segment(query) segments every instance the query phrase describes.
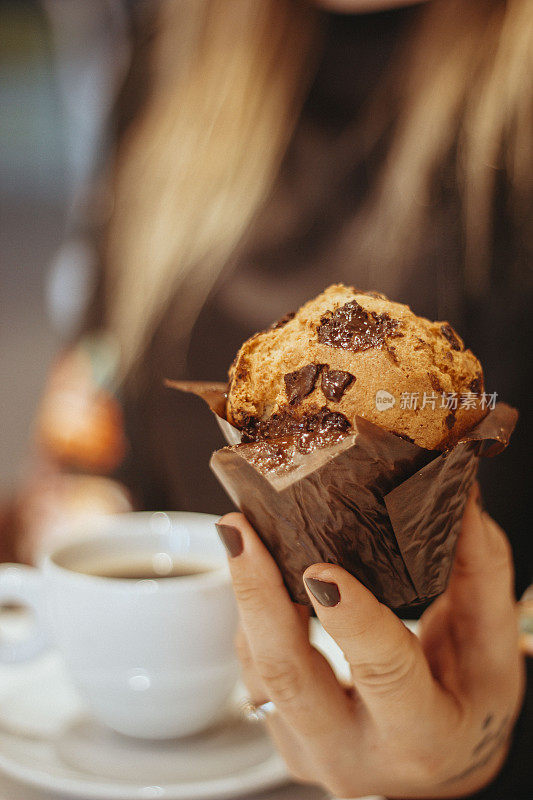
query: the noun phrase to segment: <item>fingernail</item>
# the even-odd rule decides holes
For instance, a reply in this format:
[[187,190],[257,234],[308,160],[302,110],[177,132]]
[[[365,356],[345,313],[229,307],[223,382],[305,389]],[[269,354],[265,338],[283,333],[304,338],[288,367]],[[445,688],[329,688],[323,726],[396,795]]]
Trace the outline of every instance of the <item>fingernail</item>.
[[230,557],[234,558],[242,553],[243,549],[243,542],[241,532],[235,527],[230,525],[219,523],[215,523],[215,525],[221,540],[225,547]]
[[337,584],[320,580],[315,578],[303,578],[309,590],[315,598],[322,606],[331,607],[336,606],[340,601],[340,593]]

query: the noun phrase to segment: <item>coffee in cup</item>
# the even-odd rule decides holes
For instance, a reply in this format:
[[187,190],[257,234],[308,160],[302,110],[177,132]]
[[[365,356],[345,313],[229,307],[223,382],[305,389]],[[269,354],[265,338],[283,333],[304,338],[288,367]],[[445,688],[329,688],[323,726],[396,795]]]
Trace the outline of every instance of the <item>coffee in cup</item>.
[[13,564],[0,566],[0,602],[19,601],[33,608],[36,621],[34,634],[26,641],[0,644],[0,661],[27,661],[52,644],[60,649],[73,680],[99,720],[120,733],[143,738],[168,738],[196,733],[222,718],[239,673],[232,643],[238,620],[225,553],[214,529],[215,516],[183,512],[166,514],[138,512],[97,519],[93,530],[67,543],[58,544],[45,556],[39,569]]

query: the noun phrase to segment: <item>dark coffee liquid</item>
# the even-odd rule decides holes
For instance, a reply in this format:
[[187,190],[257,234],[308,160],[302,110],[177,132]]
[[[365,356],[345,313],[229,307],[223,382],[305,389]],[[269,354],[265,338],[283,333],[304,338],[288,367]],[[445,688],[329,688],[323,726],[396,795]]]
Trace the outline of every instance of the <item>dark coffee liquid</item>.
[[77,570],[86,574],[113,579],[139,580],[187,577],[204,573],[213,569],[209,565],[172,559],[168,554],[160,553],[151,556],[141,557],[128,556],[108,558],[97,563],[83,565]]

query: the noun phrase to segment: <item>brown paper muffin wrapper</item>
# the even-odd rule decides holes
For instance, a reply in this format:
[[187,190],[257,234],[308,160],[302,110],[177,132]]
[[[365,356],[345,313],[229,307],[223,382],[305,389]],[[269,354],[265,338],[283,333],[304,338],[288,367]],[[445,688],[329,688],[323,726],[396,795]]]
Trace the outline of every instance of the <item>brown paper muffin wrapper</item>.
[[426,450],[361,418],[354,419],[354,432],[335,444],[305,454],[295,453],[287,464],[276,458],[277,447],[269,442],[240,443],[241,433],[225,419],[225,384],[215,383],[166,381],[169,386],[201,396],[213,412],[229,446],[213,453],[210,466],[235,505],[244,513],[276,561],[293,601],[310,605],[301,577],[305,569],[316,562],[339,564],[366,585],[381,602],[396,610],[423,604],[442,593],[447,585],[466,499],[477,472],[478,458],[497,455],[506,447],[519,415],[517,411],[504,403],[500,403],[448,452]]

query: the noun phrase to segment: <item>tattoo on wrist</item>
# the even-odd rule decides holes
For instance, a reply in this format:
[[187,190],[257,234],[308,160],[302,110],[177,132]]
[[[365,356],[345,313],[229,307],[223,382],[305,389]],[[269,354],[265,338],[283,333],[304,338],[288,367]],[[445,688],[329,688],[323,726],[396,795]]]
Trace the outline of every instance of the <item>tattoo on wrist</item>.
[[506,715],[499,723],[495,722],[493,714],[488,714],[485,718],[482,725],[482,734],[479,740],[472,750],[471,757],[471,762],[465,769],[449,778],[442,784],[448,784],[466,778],[478,770],[487,765],[508,740],[510,732],[510,715]]

